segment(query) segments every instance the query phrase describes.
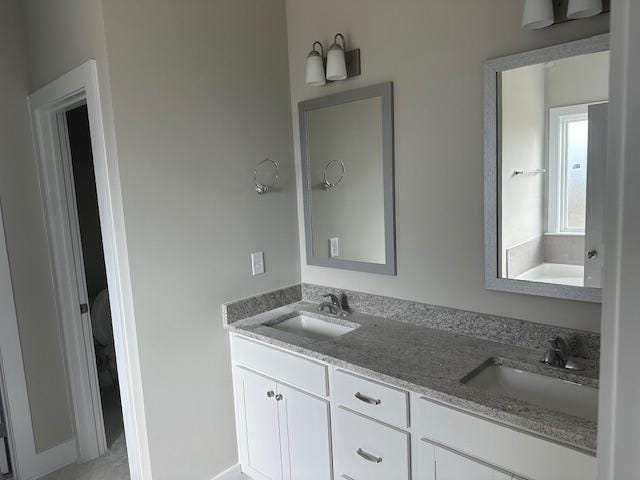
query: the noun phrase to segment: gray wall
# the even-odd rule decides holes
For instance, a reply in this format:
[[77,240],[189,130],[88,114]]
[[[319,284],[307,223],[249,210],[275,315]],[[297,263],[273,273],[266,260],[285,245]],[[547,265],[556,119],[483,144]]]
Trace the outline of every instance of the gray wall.
[[[501,180],[501,252],[502,256],[501,265],[502,276],[507,278],[507,250],[526,241],[540,237],[545,230],[544,195],[544,175],[513,175],[514,170],[532,170],[545,168],[545,70],[544,65],[536,65],[503,72],[501,82],[502,91],[501,110],[501,145],[502,151]],[[508,276],[514,277],[512,269]]]
[[[97,60],[105,120],[115,123],[118,140],[107,138],[107,151],[118,153],[150,450],[154,479],[208,479],[237,462],[228,341],[220,319],[221,302],[298,282],[300,278],[289,96],[285,11],[283,1],[216,0],[162,1],[26,0],[31,88],[37,88],[92,57]],[[258,197],[254,192],[252,172],[258,162],[267,156],[281,163],[281,191]],[[264,250],[267,274],[256,278],[250,276],[249,252]]]
[[[391,5],[385,0],[324,1],[287,0],[287,20],[291,84],[292,115],[296,118],[298,101],[389,80],[394,81],[395,103],[395,144],[398,277],[388,277],[302,265],[303,281],[354,289],[559,325],[599,330],[599,305],[533,297],[485,290],[483,278],[483,75],[483,62],[488,58],[572,40],[608,30],[608,16],[573,22],[534,32],[521,29],[522,2],[510,0],[399,0]],[[306,86],[304,82],[304,61],[313,41],[319,40],[328,46],[336,32],[345,33],[348,46],[362,49],[362,76],[320,88]],[[298,126],[294,121],[294,151],[299,165]],[[298,192],[299,222],[302,228],[302,195]],[[300,229],[301,247],[304,260],[303,229]]]
[[45,223],[33,149],[27,104],[28,83],[24,23],[19,0],[0,1],[0,60],[2,67],[0,78],[1,105],[0,114],[0,199],[3,210],[7,243],[30,408],[37,451],[44,451],[73,437],[67,380],[61,343],[61,337],[52,282],[52,276],[46,239]]
[[546,107],[564,106],[592,102],[603,101],[609,99],[609,52],[601,52],[593,54],[574,57],[554,62],[552,66],[546,69]]
[[[190,0],[184,3],[173,0],[108,0],[103,4],[125,215],[152,466],[154,480],[208,480],[237,461],[228,337],[222,326],[220,307],[222,302],[298,282],[300,277],[288,76],[285,12],[282,0]],[[266,156],[281,163],[281,190],[258,197],[253,186],[253,169]],[[249,253],[264,250],[267,274],[251,277]]]
[[[382,98],[369,99],[310,111],[307,115],[312,197],[312,207],[314,250],[316,256],[329,257],[329,238],[339,237],[339,259],[385,264],[384,198],[382,144]],[[345,165],[345,174],[337,187],[327,190],[322,187],[325,167],[330,160],[342,161]],[[336,183],[342,174],[342,168],[335,163],[328,167],[327,180]]]

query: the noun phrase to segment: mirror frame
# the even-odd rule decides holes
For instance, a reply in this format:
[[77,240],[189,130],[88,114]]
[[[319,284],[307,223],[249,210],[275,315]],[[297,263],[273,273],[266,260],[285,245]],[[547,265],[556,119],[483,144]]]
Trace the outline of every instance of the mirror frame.
[[[305,231],[305,240],[307,264],[318,266],[381,274],[396,275],[396,253],[394,179],[394,146],[393,109],[393,85],[392,81],[299,102],[299,123]],[[385,263],[375,263],[325,257],[314,255],[313,244],[312,205],[312,193],[310,175],[310,160],[307,146],[308,132],[307,113],[319,109],[367,99],[376,97],[382,97],[382,132],[383,188],[385,235]]]
[[511,55],[486,61],[484,69],[485,81],[484,106],[484,203],[485,287],[492,290],[598,303],[602,301],[602,288],[584,287],[502,278],[498,274],[498,253],[500,230],[500,191],[498,178],[501,162],[500,153],[501,133],[498,127],[501,116],[500,104],[501,96],[501,73],[508,70],[562,59],[579,55],[594,53],[610,50],[610,34],[603,34],[584,39],[549,47]]

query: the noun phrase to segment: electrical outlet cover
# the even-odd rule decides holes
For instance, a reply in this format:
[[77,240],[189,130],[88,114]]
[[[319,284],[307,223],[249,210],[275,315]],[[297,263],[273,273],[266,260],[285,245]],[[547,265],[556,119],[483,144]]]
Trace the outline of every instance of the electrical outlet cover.
[[266,273],[265,272],[264,259],[264,252],[255,252],[251,254],[251,263],[252,273],[254,276]]
[[339,237],[331,237],[329,240],[329,254],[331,258],[334,258],[339,256]]

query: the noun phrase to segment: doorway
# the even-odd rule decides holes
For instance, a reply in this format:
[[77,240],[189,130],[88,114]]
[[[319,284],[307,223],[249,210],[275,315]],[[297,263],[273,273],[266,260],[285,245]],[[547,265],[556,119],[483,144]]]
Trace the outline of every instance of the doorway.
[[115,442],[124,442],[124,431],[116,364],[115,348],[103,247],[93,161],[88,113],[86,103],[65,112],[63,121],[65,121],[70,158],[71,175],[68,196],[68,205],[71,210],[75,208],[75,212],[70,212],[70,219],[76,217],[75,225],[70,223],[70,228],[76,230],[72,235],[75,244],[80,298],[81,302],[81,313],[90,315],[103,422],[106,448],[111,449]]
[[[58,314],[61,326],[75,429],[73,458],[64,463],[52,459],[38,470],[43,473],[23,478],[39,477],[69,463],[78,462],[49,478],[93,478],[90,468],[113,470],[114,462],[123,468],[121,477],[138,480],[151,477],[141,378],[121,193],[113,122],[102,110],[96,61],[90,60],[28,96],[36,150]],[[18,425],[24,418],[15,417],[11,422]],[[42,456],[39,452],[31,453],[36,460]],[[113,456],[116,446],[122,455]],[[92,316],[96,317],[94,328]]]

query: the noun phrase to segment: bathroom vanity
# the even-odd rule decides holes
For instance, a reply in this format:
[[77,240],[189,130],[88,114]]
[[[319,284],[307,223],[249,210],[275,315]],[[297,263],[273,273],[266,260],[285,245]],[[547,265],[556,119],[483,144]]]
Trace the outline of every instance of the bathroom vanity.
[[[223,309],[231,343],[239,450],[242,470],[254,480],[307,479],[373,480],[485,480],[523,479],[538,480],[587,480],[596,478],[597,361],[587,358],[579,360],[585,368],[579,372],[570,372],[540,364],[541,350],[487,339],[500,334],[497,324],[523,342],[532,336],[548,335],[543,326],[492,316],[478,323],[471,313],[369,295],[371,310],[385,304],[390,310],[374,315],[353,311],[344,317],[319,313],[316,301],[318,287],[303,286],[304,298],[294,302],[277,292],[225,305]],[[485,328],[473,335],[472,324]],[[577,333],[563,330],[565,337]]]

